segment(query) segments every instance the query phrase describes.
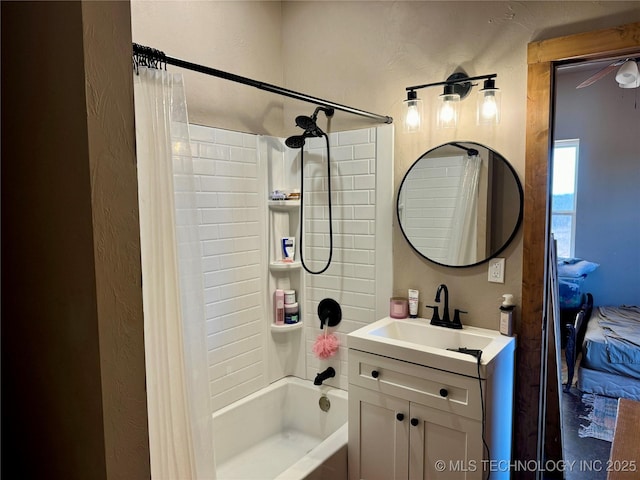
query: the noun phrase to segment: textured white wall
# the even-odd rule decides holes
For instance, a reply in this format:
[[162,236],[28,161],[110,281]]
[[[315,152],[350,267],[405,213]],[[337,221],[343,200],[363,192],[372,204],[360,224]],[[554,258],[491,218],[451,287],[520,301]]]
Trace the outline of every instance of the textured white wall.
[[[101,386],[107,473],[109,477],[134,476],[140,478],[148,476],[147,452],[148,448],[144,378],[144,344],[137,194],[137,180],[135,162],[134,114],[131,101],[133,89],[129,60],[125,60],[129,41],[130,7],[124,2],[82,2],[87,125],[91,187],[93,237],[95,253],[96,309],[98,317]],[[85,366],[84,360],[76,357],[77,364]],[[119,54],[110,58],[105,52],[114,52]],[[68,190],[79,189],[64,182]],[[64,128],[65,138],[72,131]],[[69,402],[66,393],[63,403]],[[57,324],[62,332],[67,329]]]
[[[238,1],[164,0],[160,1],[134,0],[131,4],[131,18],[133,42],[162,50],[166,55],[275,85],[283,86],[281,3],[276,1]],[[190,122],[242,132],[277,135],[281,134],[283,123],[282,97],[248,86],[186,70],[170,67],[174,71],[184,71]]]

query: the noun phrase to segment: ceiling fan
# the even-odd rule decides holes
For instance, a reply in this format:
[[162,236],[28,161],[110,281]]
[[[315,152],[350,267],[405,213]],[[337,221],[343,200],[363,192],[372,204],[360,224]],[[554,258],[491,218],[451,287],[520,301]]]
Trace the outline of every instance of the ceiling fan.
[[617,69],[617,72],[615,78],[620,88],[636,88],[640,87],[640,73],[638,65],[639,58],[624,58],[613,62],[585,80],[576,87],[578,89],[586,87],[593,84],[613,71]]

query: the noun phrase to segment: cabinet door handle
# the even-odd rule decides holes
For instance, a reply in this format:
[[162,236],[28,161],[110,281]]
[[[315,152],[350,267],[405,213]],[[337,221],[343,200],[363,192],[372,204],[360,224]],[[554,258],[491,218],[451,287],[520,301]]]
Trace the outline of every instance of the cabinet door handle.
[[379,372],[376,370],[374,370],[371,372],[371,376],[374,378],[378,378],[379,376]]
[[403,421],[404,419],[404,414],[402,413],[397,413],[396,417],[398,421]]
[[412,418],[410,421],[411,425],[414,426],[418,426],[419,424],[419,420],[416,418]]
[[441,388],[439,392],[442,397],[447,397],[448,395],[448,390],[445,388]]

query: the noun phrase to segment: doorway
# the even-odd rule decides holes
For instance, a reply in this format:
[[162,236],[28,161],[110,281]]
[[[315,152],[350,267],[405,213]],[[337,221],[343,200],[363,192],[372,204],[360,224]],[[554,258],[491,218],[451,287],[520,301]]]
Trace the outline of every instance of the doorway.
[[525,177],[522,307],[522,322],[520,330],[519,373],[519,424],[516,430],[516,458],[530,458],[535,451],[538,459],[561,459],[562,454],[559,406],[559,395],[556,378],[549,378],[545,372],[554,371],[555,365],[547,365],[546,349],[550,340],[545,321],[541,330],[541,320],[546,318],[546,299],[545,290],[546,266],[544,260],[548,249],[549,185],[552,121],[551,112],[554,87],[554,67],[561,62],[600,59],[627,53],[637,50],[640,37],[640,22],[614,28],[531,43],[528,49],[528,85]]
[[[609,458],[618,394],[610,387],[604,388],[610,377],[598,376],[596,386],[591,380],[600,368],[607,370],[623,365],[596,362],[597,344],[592,343],[600,332],[597,312],[599,307],[637,304],[640,299],[640,254],[637,249],[640,239],[640,213],[636,210],[639,203],[640,165],[637,150],[637,137],[640,132],[640,110],[637,103],[640,93],[639,89],[621,87],[616,79],[623,64],[636,68],[636,59],[640,54],[640,45],[637,51],[620,57],[557,64],[554,73],[554,85],[551,178],[551,230],[557,243],[560,322],[564,332],[560,339],[562,368],[557,382],[563,386],[559,401],[560,410],[563,460],[578,467],[565,471],[565,480],[582,479],[605,479],[608,473],[589,466],[605,465]],[[594,308],[586,309],[577,333],[574,328],[577,313],[588,297]],[[588,369],[578,368],[582,362],[581,347],[589,325],[587,365]],[[625,385],[624,377],[616,377],[616,384]]]

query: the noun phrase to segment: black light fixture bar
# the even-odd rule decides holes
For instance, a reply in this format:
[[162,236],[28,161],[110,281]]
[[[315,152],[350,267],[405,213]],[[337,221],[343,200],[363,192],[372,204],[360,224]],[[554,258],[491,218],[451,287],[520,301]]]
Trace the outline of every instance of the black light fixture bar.
[[496,73],[492,74],[470,77],[457,78],[454,80],[447,80],[445,81],[406,87],[406,91],[413,91],[424,88],[436,86],[451,85],[461,84],[470,82],[476,80],[487,79],[487,80],[498,77]]
[[389,116],[384,116],[347,106],[277,86],[213,68],[200,65],[179,59],[167,56],[162,52],[152,48],[139,45],[134,43],[133,48],[134,62],[136,62],[136,56],[144,58],[139,64],[143,65],[147,59],[149,60],[171,65],[247,85],[263,90],[300,100],[320,106],[331,108],[369,118],[380,122],[389,124],[393,123],[393,118]]

